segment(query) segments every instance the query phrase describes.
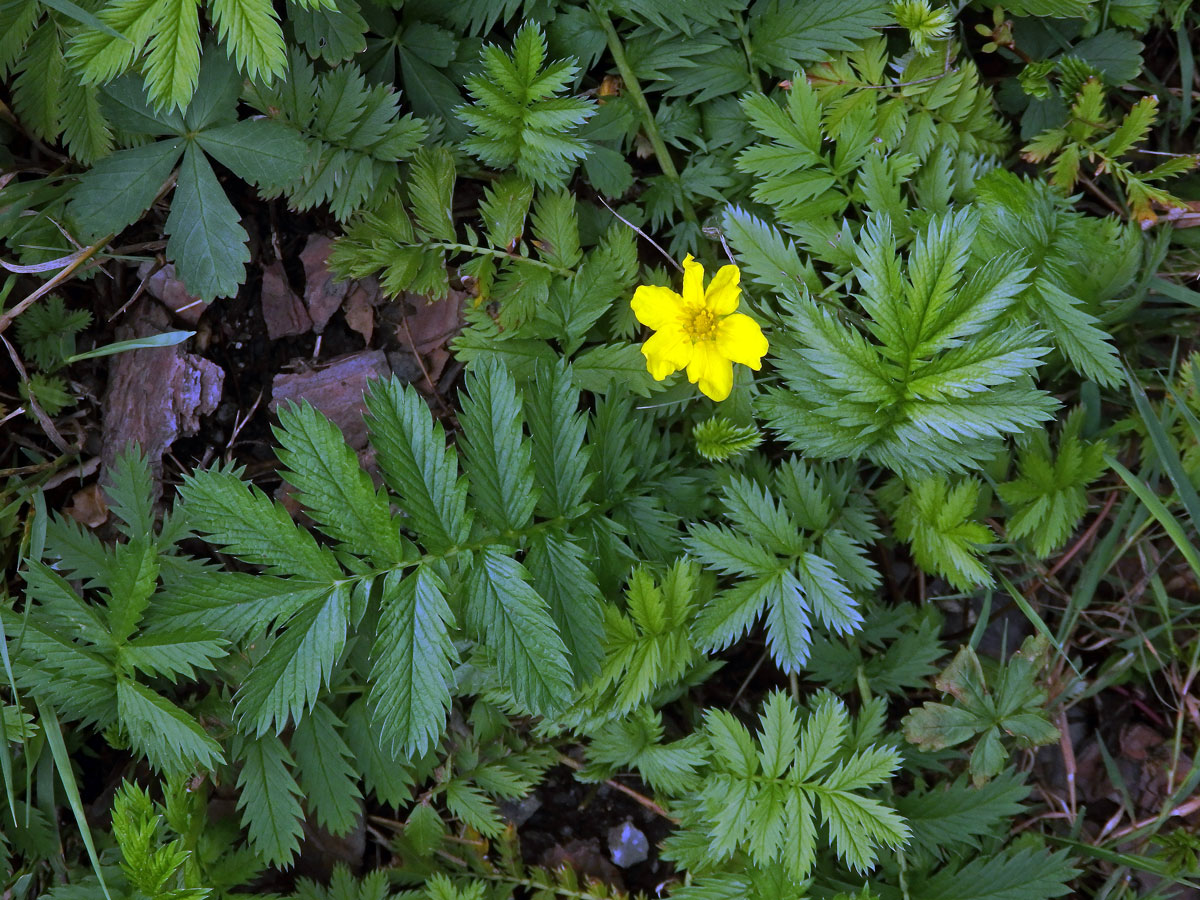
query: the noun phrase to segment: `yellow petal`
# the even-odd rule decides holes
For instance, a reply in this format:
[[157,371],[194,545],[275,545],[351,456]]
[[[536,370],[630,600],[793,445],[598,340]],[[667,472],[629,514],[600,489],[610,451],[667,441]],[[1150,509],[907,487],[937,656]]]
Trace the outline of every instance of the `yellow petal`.
[[667,287],[644,285],[636,289],[631,302],[631,306],[639,322],[655,330],[674,325],[682,312],[682,297]]
[[747,366],[756,371],[761,368],[761,358],[768,352],[768,342],[759,325],[747,315],[736,313],[724,318],[718,323],[715,344],[720,354],[730,360]]
[[726,265],[719,270],[709,285],[704,296],[705,306],[716,315],[727,315],[733,313],[737,308],[739,303],[740,289],[739,285],[740,275],[739,269],[732,265]]
[[647,360],[647,369],[655,380],[661,381],[674,372],[684,368],[692,358],[693,344],[679,328],[669,327],[658,331],[642,345],[641,351]]
[[690,381],[697,384],[702,393],[715,401],[722,401],[728,397],[731,391],[733,380],[732,363],[721,355],[712,341],[704,341],[695,344],[687,372]]
[[689,253],[682,262],[684,272],[682,294],[684,303],[696,306],[701,305],[705,299],[705,293],[703,285],[704,271],[702,264],[694,260]]

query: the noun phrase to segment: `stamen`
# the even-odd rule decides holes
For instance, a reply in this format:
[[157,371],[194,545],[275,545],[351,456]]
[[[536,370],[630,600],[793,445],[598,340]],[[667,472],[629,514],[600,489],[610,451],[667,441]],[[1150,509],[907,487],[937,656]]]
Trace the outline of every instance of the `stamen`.
[[713,339],[717,324],[717,318],[711,310],[703,307],[690,312],[684,323],[683,329],[693,342]]

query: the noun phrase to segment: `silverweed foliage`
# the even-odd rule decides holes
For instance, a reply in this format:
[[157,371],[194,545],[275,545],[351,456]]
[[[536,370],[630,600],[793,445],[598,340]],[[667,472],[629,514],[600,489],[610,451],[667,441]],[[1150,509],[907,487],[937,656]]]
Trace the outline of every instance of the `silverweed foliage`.
[[[0,313],[26,363],[15,399],[49,422],[85,393],[70,377],[95,310],[60,283],[93,254],[112,267],[150,233],[191,294],[207,301],[245,291],[255,215],[336,230],[331,267],[341,278],[377,277],[388,299],[465,297],[462,328],[450,345],[464,375],[438,399],[394,378],[373,381],[364,398],[369,448],[359,454],[311,404],[282,406],[272,418],[279,491],[228,456],[163,487],[139,448],[128,447],[102,475],[114,527],[98,533],[47,507],[47,491],[12,467],[0,492],[0,537],[15,565],[0,602],[0,890],[6,898],[196,900],[274,896],[314,900],[739,899],[1032,900],[1062,896],[1160,897],[1195,881],[1196,837],[1182,825],[1198,772],[1174,769],[1155,808],[1114,782],[1108,825],[1053,780],[1094,703],[1194,684],[1196,610],[1185,598],[1199,575],[1200,363],[1191,353],[1199,296],[1171,275],[1196,269],[1192,222],[1194,14],[1186,2],[1073,0],[946,4],[923,0],[591,0],[286,0],[6,0],[0,3],[1,165],[0,244],[13,277],[0,292]],[[523,800],[549,803],[567,777],[635,801],[654,815],[653,863],[602,879],[574,858],[552,868],[530,864],[535,820],[516,821]],[[652,332],[698,334],[684,361],[711,352],[740,364],[728,400],[710,402],[687,369],[657,380],[641,348]],[[731,296],[770,344],[758,370],[721,333]],[[331,836],[371,847],[314,879],[315,848]],[[1170,711],[1173,761],[1196,757],[1181,687]],[[13,310],[14,279],[55,276],[58,292]],[[723,288],[692,309],[703,288],[675,271],[688,254]],[[636,289],[686,325],[659,328],[630,307]]]

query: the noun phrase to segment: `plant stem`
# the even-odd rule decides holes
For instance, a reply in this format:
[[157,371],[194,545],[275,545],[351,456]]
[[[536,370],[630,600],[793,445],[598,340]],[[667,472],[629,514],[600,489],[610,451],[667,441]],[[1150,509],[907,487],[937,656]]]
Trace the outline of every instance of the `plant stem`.
[[742,46],[745,56],[752,87],[759,93],[763,93],[762,81],[754,62],[752,47],[749,34],[749,30],[741,13],[738,13],[737,22]]
[[592,4],[591,8],[605,33],[608,47],[628,94],[642,113],[644,129],[663,174],[674,183],[679,192],[681,209],[686,220],[699,228],[699,220],[694,208],[684,192],[680,174],[658,129],[656,121],[635,74],[626,57],[620,37],[608,14]]

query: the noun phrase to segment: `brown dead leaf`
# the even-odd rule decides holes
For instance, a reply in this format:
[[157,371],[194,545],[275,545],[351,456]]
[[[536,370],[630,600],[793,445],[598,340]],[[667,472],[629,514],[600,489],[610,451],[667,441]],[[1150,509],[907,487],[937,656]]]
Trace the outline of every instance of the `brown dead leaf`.
[[1139,723],[1135,723],[1122,728],[1119,739],[1121,755],[1128,759],[1137,760],[1145,760],[1163,743],[1164,737],[1149,726]]
[[190,295],[182,283],[177,277],[174,264],[167,263],[150,275],[156,264],[148,260],[139,266],[138,275],[141,280],[149,274],[146,290],[149,294],[162,303],[167,309],[192,326],[196,325],[209,304]]
[[376,287],[373,298],[371,288],[365,283],[357,283],[348,294],[343,304],[343,311],[347,325],[362,336],[365,342],[369,346],[373,335],[375,324],[375,318],[374,307],[379,295]]
[[314,324],[301,298],[291,290],[281,263],[277,261],[263,268],[261,294],[262,312],[270,340],[275,340],[283,336],[304,334],[313,329]]
[[340,281],[328,270],[328,257],[333,245],[332,239],[323,235],[311,235],[299,257],[304,269],[306,282],[304,301],[312,321],[312,330],[318,334],[322,333],[329,320],[340,307],[350,289],[350,282]]
[[98,527],[108,520],[109,510],[103,490],[98,482],[89,485],[76,492],[73,496],[71,505],[65,508],[65,513],[85,527],[93,529]]
[[438,381],[450,357],[448,343],[461,330],[461,310],[464,299],[468,296],[465,292],[451,291],[447,298],[432,303],[418,295],[407,293],[380,309],[380,317],[393,329],[399,349],[389,356],[397,370],[419,373],[412,376],[412,381],[423,380],[425,371],[434,383]]

